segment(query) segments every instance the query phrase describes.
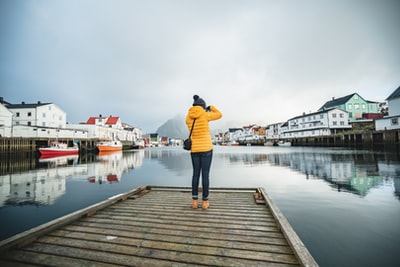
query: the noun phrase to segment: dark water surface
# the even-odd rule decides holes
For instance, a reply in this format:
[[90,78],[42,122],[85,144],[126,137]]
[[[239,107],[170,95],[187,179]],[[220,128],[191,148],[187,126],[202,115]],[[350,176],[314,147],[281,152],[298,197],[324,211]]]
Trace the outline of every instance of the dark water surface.
[[[282,211],[320,266],[400,266],[400,159],[398,152],[383,152],[337,148],[265,147],[225,147],[215,146],[211,175],[211,187],[264,187],[273,200]],[[155,148],[93,157],[93,161],[88,163],[78,158],[60,159],[56,161],[40,161],[34,170],[4,175],[0,176],[0,241],[15,234],[100,201],[117,194],[125,192],[142,185],[191,186],[191,166],[189,153],[180,148]],[[190,208],[190,195],[188,195],[188,208]],[[212,192],[209,201],[212,203]]]

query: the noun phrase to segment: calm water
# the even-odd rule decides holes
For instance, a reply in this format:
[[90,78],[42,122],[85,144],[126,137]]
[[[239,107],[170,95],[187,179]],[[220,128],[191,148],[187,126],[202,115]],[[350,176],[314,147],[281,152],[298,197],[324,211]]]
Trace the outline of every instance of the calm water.
[[[333,148],[263,147],[221,147],[215,146],[211,175],[211,186],[220,187],[264,187],[274,201],[285,215],[320,266],[400,266],[400,157],[398,152],[379,152]],[[33,170],[0,176],[0,239],[4,239],[12,235],[123,192],[142,185],[168,185],[191,186],[191,166],[189,153],[180,148],[156,148],[94,157],[90,160],[76,158],[60,159],[56,161],[37,161],[37,166]],[[188,209],[192,200],[188,199]],[[209,200],[212,204],[212,193]]]

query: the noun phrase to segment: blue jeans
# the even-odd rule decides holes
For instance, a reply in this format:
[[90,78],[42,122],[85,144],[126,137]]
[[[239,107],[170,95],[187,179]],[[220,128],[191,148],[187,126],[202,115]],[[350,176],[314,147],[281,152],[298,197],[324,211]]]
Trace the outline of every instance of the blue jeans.
[[192,199],[198,199],[198,191],[200,176],[200,172],[202,175],[202,200],[208,200],[209,190],[209,174],[212,160],[213,150],[205,152],[197,152],[191,153],[192,164],[193,168],[192,185]]

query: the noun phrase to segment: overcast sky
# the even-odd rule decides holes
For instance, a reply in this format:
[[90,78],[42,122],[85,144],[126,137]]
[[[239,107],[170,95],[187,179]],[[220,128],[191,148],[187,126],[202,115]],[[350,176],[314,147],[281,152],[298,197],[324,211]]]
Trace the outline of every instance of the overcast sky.
[[0,94],[7,101],[13,103],[53,102],[66,112],[68,123],[79,123],[99,114],[119,116],[124,122],[140,128],[145,132],[154,132],[161,124],[178,115],[184,117],[192,102],[192,94],[198,94],[210,105],[215,105],[224,114],[221,121],[214,123],[214,128],[237,127],[254,123],[264,126],[319,109],[326,101],[357,92],[365,99],[379,102],[385,100],[400,84],[400,1],[394,0],[300,0],[227,1],[219,0],[144,1],[98,0],[80,0],[38,1],[0,0]]

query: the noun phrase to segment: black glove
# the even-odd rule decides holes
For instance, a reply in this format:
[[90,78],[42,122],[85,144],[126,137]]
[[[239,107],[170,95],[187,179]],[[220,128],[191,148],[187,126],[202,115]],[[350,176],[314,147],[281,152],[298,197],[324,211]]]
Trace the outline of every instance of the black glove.
[[210,112],[211,110],[210,106],[209,105],[206,109],[206,112]]

